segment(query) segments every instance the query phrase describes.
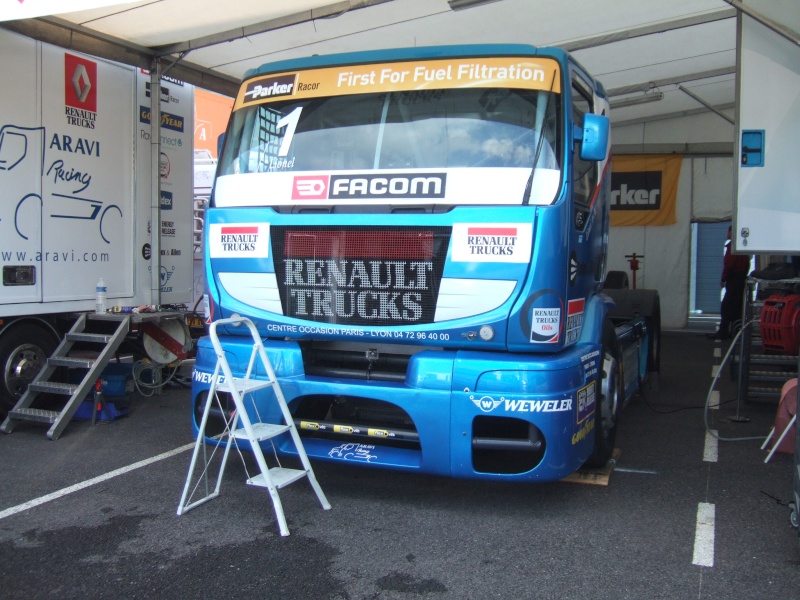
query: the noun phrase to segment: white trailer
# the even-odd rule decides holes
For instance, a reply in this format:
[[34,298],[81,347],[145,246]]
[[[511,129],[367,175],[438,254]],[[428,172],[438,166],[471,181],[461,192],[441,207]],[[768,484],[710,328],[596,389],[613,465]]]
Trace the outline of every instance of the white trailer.
[[[192,302],[192,153],[193,89],[189,84],[163,79],[160,92],[160,130],[151,126],[150,74],[135,68],[60,48],[0,29],[0,79],[5,89],[0,101],[0,265],[3,274],[0,295],[0,414],[11,407],[56,347],[66,324],[78,313],[95,310],[95,284],[102,277],[108,289],[108,306],[177,305]],[[155,214],[162,221],[155,230],[151,225]],[[161,175],[156,180],[151,171],[156,164]],[[153,131],[160,131],[158,143],[153,144]],[[160,238],[151,239],[153,230],[160,231]],[[152,248],[159,249],[160,260],[153,256]],[[151,272],[157,264],[159,279]]]

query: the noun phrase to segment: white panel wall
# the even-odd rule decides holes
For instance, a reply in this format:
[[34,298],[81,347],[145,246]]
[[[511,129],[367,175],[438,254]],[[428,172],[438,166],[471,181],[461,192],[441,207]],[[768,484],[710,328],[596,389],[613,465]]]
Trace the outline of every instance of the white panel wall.
[[684,328],[688,322],[690,237],[691,189],[691,160],[684,160],[680,176],[676,209],[676,223],[670,226],[648,227],[615,227],[611,228],[608,259],[608,269],[626,271],[632,279],[627,256],[636,253],[640,258],[640,269],[637,273],[637,288],[658,289],[661,301],[662,327],[672,329]]
[[[612,125],[612,145],[684,144],[693,144],[713,142],[730,143],[734,141],[735,133],[734,126],[720,116],[710,112],[678,118],[666,119],[630,125]],[[733,111],[721,111],[725,114],[733,118]]]
[[[615,227],[611,229],[609,246],[608,269],[625,271],[632,277],[627,255],[643,256],[637,276],[637,287],[658,290],[661,298],[663,327],[671,329],[685,328],[688,324],[691,250],[691,224],[693,220],[706,221],[730,219],[733,211],[733,196],[734,172],[732,156],[686,156],[683,162],[680,177],[676,210],[676,223],[670,226],[654,227]],[[733,125],[718,115],[709,112],[680,118],[611,127],[613,145],[646,152],[651,148],[670,144],[677,152],[681,146],[713,143],[733,145],[735,131]]]
[[[763,166],[742,165],[738,159],[737,198],[734,244],[737,250],[745,248],[753,252],[794,254],[800,252],[800,202],[798,198],[800,179],[797,156],[798,140],[800,136],[800,47],[745,15],[740,20],[741,34],[739,43],[740,61],[740,91],[739,124],[741,132],[752,130],[764,132]],[[800,24],[798,5],[794,2],[760,6],[764,10],[771,8],[777,13],[770,16],[782,23]],[[741,145],[741,135],[737,135],[737,150]]]

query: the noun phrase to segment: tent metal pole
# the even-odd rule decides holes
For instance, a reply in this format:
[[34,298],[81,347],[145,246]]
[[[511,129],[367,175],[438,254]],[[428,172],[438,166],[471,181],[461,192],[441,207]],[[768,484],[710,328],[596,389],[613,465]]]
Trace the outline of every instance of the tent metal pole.
[[161,88],[160,84],[161,76],[161,68],[160,61],[157,56],[152,62],[150,73],[150,124],[151,194],[150,236],[151,240],[151,303],[157,307],[161,305],[161,284],[160,280],[161,260],[161,216],[160,159],[161,155],[160,146],[160,125],[161,119],[160,106]]
[[761,13],[747,6],[740,0],[724,0],[729,4],[738,10],[757,21],[774,32],[796,45],[800,46],[800,35],[796,32],[789,28],[767,17]]
[[735,124],[735,122],[732,118],[720,111],[704,100],[686,88],[682,85],[679,85],[678,88],[680,90],[704,106],[708,109],[727,121],[732,124]]

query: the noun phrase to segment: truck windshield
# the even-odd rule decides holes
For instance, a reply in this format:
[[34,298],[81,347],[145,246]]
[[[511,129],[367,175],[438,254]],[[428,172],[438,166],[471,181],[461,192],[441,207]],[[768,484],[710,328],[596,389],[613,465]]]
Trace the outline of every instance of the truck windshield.
[[220,164],[219,176],[253,173],[356,170],[480,168],[559,169],[560,160],[557,154],[557,102],[548,91],[501,88],[456,88],[358,94],[274,102],[241,108],[234,113]]

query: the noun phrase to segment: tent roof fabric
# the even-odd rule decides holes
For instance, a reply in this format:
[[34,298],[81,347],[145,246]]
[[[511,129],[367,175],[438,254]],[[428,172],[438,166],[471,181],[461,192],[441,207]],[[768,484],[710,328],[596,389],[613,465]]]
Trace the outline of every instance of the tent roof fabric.
[[[709,110],[733,112],[736,83],[736,0],[661,0],[657,3],[634,0],[495,0],[463,10],[452,10],[447,0],[288,0],[220,2],[216,0],[144,0],[37,18],[0,22],[5,27],[41,40],[149,69],[157,56],[172,76],[231,96],[246,72],[268,62],[319,54],[360,51],[391,47],[484,43],[521,43],[539,46],[560,46],[573,52],[578,60],[601,81],[612,97],[612,120],[615,124],[656,119]],[[616,108],[620,101],[663,92],[662,100]]]

